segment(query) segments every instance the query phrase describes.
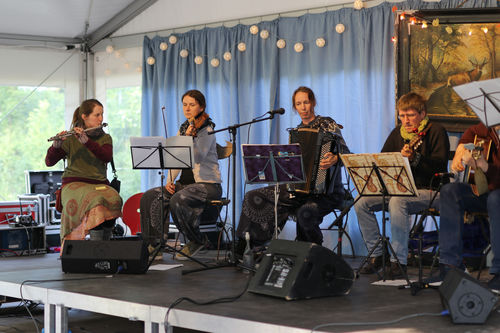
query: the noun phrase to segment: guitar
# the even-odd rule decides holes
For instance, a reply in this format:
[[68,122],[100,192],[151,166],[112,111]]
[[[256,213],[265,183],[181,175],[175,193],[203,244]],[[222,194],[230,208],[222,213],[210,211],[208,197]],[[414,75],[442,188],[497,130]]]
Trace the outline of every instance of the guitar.
[[428,125],[420,132],[418,132],[416,136],[413,139],[412,138],[408,144],[409,148],[412,152],[414,152],[419,148],[423,141],[423,139],[429,130],[432,125],[432,123],[428,123]]
[[[471,185],[473,193],[478,196],[487,192],[488,190],[488,186],[486,177],[483,171],[479,168],[472,170],[470,166],[466,166],[464,171],[464,175],[463,182]],[[472,157],[477,161],[481,156],[488,160],[490,154],[492,141],[491,139],[479,137],[475,135],[473,144],[465,144],[464,147],[471,151]],[[471,181],[471,175],[474,175],[474,179]]]

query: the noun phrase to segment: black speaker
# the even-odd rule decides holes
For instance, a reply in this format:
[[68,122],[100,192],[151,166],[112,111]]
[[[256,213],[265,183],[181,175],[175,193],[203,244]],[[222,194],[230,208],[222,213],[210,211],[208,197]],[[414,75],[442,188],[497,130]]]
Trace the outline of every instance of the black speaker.
[[464,272],[457,269],[454,269],[449,271],[439,289],[443,305],[449,312],[453,323],[458,324],[466,323],[475,324],[483,324],[486,320],[488,316],[498,299],[490,290],[480,285],[479,282]]
[[65,240],[62,252],[61,260],[63,273],[105,273],[107,274],[124,273],[138,274],[147,272],[149,255],[145,241],[137,239],[131,240],[120,239],[118,240],[98,241],[82,240]]
[[354,273],[352,269],[342,258],[326,248],[313,243],[283,240],[273,240],[259,267],[248,288],[250,292],[284,298],[289,300],[338,295],[345,295],[350,291],[354,278]]

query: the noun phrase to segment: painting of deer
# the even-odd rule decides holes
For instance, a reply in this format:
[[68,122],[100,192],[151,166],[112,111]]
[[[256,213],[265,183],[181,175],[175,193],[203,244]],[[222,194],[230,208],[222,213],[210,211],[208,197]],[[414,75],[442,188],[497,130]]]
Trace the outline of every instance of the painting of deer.
[[454,92],[453,87],[479,80],[482,75],[482,68],[489,62],[485,56],[481,62],[477,61],[475,56],[470,56],[468,60],[472,64],[472,69],[456,73],[449,75],[445,84],[435,89],[428,98],[427,107],[429,113],[436,114],[462,115],[474,117],[475,115],[461,98]]
[[480,64],[473,55],[467,60],[472,64],[473,68],[471,70],[454,74],[449,76],[447,80],[447,86],[455,86],[464,84],[479,80],[482,74],[482,69],[487,62],[488,62],[485,56]]

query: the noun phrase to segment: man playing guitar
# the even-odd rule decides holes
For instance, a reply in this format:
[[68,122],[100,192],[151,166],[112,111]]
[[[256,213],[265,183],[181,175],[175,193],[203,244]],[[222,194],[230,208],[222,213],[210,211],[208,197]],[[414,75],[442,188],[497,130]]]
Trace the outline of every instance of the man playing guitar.
[[[451,267],[464,268],[462,254],[463,243],[462,239],[464,227],[464,213],[487,212],[490,219],[490,239],[493,257],[490,273],[494,276],[488,283],[488,287],[495,291],[500,290],[500,138],[500,125],[488,128],[480,123],[466,130],[459,142],[451,168],[453,172],[462,172],[467,166],[474,170],[475,182],[478,191],[474,192],[472,184],[456,182],[445,185],[441,190],[439,243],[440,249],[440,278],[444,277]],[[480,154],[474,157],[474,151],[466,148],[468,144],[479,138],[484,142],[491,142],[489,146],[489,154]],[[486,179],[486,183],[481,185],[480,174]],[[486,153],[488,149],[483,149]]]
[[[412,219],[411,215],[420,212],[428,207],[433,194],[431,181],[435,173],[447,172],[449,149],[449,140],[445,129],[437,123],[430,122],[426,112],[425,99],[416,93],[408,93],[399,99],[397,105],[400,123],[390,134],[382,148],[382,152],[400,152],[403,156],[408,158],[419,196],[395,196],[386,198],[391,220],[391,244],[398,260],[401,265],[401,270],[395,258],[391,256],[391,266],[388,277],[399,278],[406,276],[406,269],[408,250],[408,240]],[[377,242],[380,233],[378,223],[374,212],[382,210],[382,197],[374,197],[364,196],[354,206],[362,235],[368,249],[371,250]],[[362,267],[358,273],[367,274],[375,272],[382,267],[382,247],[379,242],[368,262],[369,264]],[[437,208],[438,196],[432,203]],[[438,179],[434,179],[438,185]]]

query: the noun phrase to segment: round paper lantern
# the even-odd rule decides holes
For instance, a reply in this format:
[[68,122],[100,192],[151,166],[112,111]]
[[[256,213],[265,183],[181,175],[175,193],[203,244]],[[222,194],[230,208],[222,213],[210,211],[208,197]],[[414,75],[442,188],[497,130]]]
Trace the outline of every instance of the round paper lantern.
[[254,25],[252,25],[249,30],[251,34],[255,35],[256,34],[257,34],[259,30],[258,26]]
[[277,47],[280,49],[281,49],[285,48],[286,44],[286,41],[283,39],[279,39],[276,43]]
[[154,65],[155,63],[155,58],[151,56],[147,58],[147,64],[150,65]]
[[210,61],[211,66],[215,68],[218,67],[220,63],[219,59],[215,58],[211,59],[211,63]]
[[318,38],[317,37],[316,42],[317,47],[321,48],[325,46],[326,42],[324,38]]
[[269,32],[266,30],[262,30],[260,33],[260,37],[265,40],[266,39],[269,37]]
[[164,51],[168,49],[168,44],[165,42],[161,42],[159,46],[162,51]]
[[228,51],[224,53],[223,57],[225,61],[230,61],[232,58],[232,54]]
[[294,44],[294,50],[298,53],[302,52],[304,47],[302,43],[298,42]]
[[110,54],[114,51],[114,47],[112,45],[108,45],[106,48],[106,53]]
[[364,6],[364,4],[362,0],[355,0],[353,5],[356,10],[361,10]]
[[182,58],[186,58],[187,57],[189,53],[188,50],[184,49],[182,49],[179,54]]
[[335,28],[337,33],[341,34],[345,31],[345,27],[342,23],[338,23],[340,24],[337,24]]
[[240,42],[237,47],[240,52],[244,52],[246,49],[246,44],[244,42]]
[[177,37],[175,35],[171,35],[169,38],[170,45],[171,44],[175,44],[177,41]]
[[197,56],[194,58],[194,62],[198,65],[202,64],[203,62],[203,58],[201,56]]

